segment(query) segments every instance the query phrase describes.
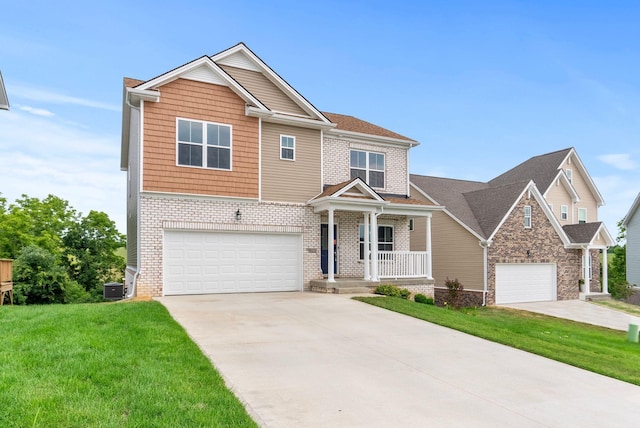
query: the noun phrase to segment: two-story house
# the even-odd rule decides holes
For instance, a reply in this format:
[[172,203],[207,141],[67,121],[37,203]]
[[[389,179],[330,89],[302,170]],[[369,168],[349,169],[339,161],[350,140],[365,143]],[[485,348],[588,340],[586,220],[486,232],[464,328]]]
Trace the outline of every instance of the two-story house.
[[[602,263],[602,281],[600,257],[614,243],[604,224],[598,221],[598,208],[604,204],[603,199],[574,148],[570,148],[532,158],[488,182],[480,182],[411,175],[411,197],[446,206],[444,211],[434,213],[432,221],[433,232],[432,243],[436,301],[440,303],[446,300],[447,292],[443,287],[445,280],[457,278],[464,288],[465,303],[471,305],[576,299],[580,293],[607,292],[607,263]],[[426,222],[416,218],[415,229],[411,237],[412,250],[425,248],[423,233]]]
[[[127,258],[126,283],[130,294],[153,296],[191,294],[308,290],[338,292],[347,278],[368,286],[401,279],[415,291],[432,291],[429,218],[442,207],[409,197],[409,151],[418,142],[357,118],[319,111],[242,43],[214,55],[204,56],[147,80],[124,79],[121,168],[127,172]],[[424,218],[425,249],[410,253],[410,228],[416,218]]]

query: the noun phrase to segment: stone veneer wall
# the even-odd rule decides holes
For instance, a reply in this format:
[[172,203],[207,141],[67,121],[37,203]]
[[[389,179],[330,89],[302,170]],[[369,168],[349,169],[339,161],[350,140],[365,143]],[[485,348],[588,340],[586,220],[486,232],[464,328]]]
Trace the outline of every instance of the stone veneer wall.
[[[138,279],[136,292],[138,296],[161,296],[163,284],[163,238],[165,229],[212,230],[299,233],[303,238],[303,273],[304,289],[308,291],[310,279],[322,278],[320,263],[320,216],[314,213],[312,208],[302,204],[280,203],[260,203],[240,200],[236,201],[193,197],[174,197],[159,195],[142,195],[140,199],[140,244],[141,252],[139,268],[141,272]],[[235,220],[235,212],[239,209],[243,215],[240,221]]]
[[328,184],[337,184],[350,180],[350,149],[368,151],[385,154],[385,189],[374,189],[379,192],[403,195],[407,195],[407,182],[408,178],[407,163],[408,149],[386,145],[377,145],[373,143],[362,143],[348,140],[332,136],[325,135],[323,141],[323,154],[324,158],[323,171],[323,183]]
[[[602,292],[600,270],[601,266],[600,259],[600,254],[599,250],[595,249],[594,250],[590,250],[591,260],[592,278],[590,279],[589,288],[591,292]],[[606,252],[605,255],[606,258]]]
[[[496,235],[488,251],[488,284],[487,305],[495,304],[495,263],[555,263],[557,267],[557,300],[574,299],[579,298],[579,285],[578,281],[581,277],[582,250],[565,249],[562,241],[534,197],[527,199],[526,193],[511,213]],[[532,209],[532,227],[528,229],[524,228],[524,218],[523,211],[525,205],[530,205]],[[531,252],[527,257],[527,250]]]

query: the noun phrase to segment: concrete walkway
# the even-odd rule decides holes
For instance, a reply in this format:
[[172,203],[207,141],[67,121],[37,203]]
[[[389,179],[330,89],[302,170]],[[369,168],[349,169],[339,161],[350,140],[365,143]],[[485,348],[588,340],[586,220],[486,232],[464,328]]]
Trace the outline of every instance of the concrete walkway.
[[494,427],[499,426],[538,427],[565,426],[598,427],[636,427],[640,418],[640,387],[619,381],[339,296],[310,293],[262,293],[158,298],[201,348],[260,425],[271,427],[342,427],[455,426]]
[[640,325],[640,318],[631,315],[623,312],[611,309],[589,302],[581,300],[566,300],[560,301],[521,303],[502,305],[501,306],[506,307],[534,312],[552,316],[605,327],[618,330],[627,331],[630,323]]

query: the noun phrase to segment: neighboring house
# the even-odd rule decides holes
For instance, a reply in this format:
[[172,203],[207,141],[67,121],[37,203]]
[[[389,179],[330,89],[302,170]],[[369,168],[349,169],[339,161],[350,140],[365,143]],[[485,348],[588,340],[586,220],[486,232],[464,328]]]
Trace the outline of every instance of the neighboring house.
[[637,286],[640,285],[640,209],[640,193],[639,193],[626,216],[624,218],[622,225],[626,230],[626,277],[628,282]]
[[[603,222],[598,221],[597,209],[605,203],[574,148],[563,150],[534,157],[486,183],[415,175],[410,176],[412,197],[445,206],[445,211],[434,213],[432,220],[433,234],[433,276],[436,282],[435,297],[441,304],[446,298],[445,280],[457,278],[465,289],[465,303],[470,305],[575,299],[579,297],[579,284],[583,282],[585,293],[606,291],[607,265],[603,264],[604,289],[601,288],[599,255],[614,243]],[[425,249],[423,219],[416,219],[414,232],[411,237],[411,250]]]
[[0,73],[0,109],[5,110],[9,110],[9,103],[4,84],[1,72]]
[[[124,79],[121,168],[127,171],[127,259],[126,282],[130,295],[163,295],[308,290],[338,292],[344,278],[356,279],[355,284],[369,286],[395,280],[418,291],[432,291],[430,247],[410,253],[409,228],[414,218],[428,219],[442,207],[409,197],[408,165],[410,149],[418,142],[351,116],[320,112],[242,43],[213,56],[204,56],[148,80]],[[426,220],[425,240],[431,230]]]

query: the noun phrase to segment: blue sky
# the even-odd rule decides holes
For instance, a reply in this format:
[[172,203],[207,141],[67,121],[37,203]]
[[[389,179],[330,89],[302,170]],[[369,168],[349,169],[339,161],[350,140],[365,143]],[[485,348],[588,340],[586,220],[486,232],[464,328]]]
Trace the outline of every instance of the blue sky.
[[92,209],[105,211],[125,230],[125,173],[119,170],[122,77],[148,79],[201,56],[214,54],[242,41],[320,110],[353,115],[418,140],[422,144],[411,152],[412,173],[486,181],[530,157],[574,146],[606,201],[599,215],[614,236],[617,223],[626,213],[640,189],[640,4],[633,1],[453,1],[434,2],[326,1],[132,2],[110,1],[105,3],[61,1],[4,2],[0,10],[3,18],[0,28],[0,65],[12,110],[0,112],[0,193],[11,201],[25,193],[39,198],[54,193],[85,214]]

